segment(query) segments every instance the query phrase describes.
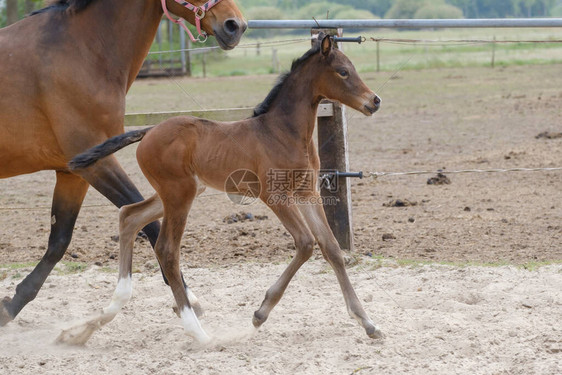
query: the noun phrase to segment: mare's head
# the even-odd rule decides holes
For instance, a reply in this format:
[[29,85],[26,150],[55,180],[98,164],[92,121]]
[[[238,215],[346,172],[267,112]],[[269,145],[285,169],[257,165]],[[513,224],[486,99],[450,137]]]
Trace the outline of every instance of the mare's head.
[[333,47],[333,40],[330,36],[326,36],[319,34],[319,48],[317,62],[312,68],[315,69],[317,76],[315,83],[318,95],[329,99],[336,100],[369,116],[376,112],[380,108],[381,99],[371,90],[366,85],[361,79],[351,61],[340,51]]
[[196,13],[185,7],[185,4],[190,4],[196,7],[204,9],[209,6],[209,10],[204,12],[201,10],[197,11],[197,15],[200,19],[201,29],[210,35],[214,36],[222,49],[227,50],[233,49],[239,42],[247,27],[247,23],[233,0],[165,0],[167,8],[172,13],[179,17],[183,18],[193,25],[196,25]]

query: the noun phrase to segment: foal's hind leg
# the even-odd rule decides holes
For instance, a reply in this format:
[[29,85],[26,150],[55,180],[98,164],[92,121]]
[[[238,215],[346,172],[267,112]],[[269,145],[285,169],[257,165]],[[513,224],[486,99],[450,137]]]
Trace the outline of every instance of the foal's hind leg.
[[16,294],[12,299],[5,297],[0,303],[0,327],[13,320],[25,305],[34,299],[49,274],[54,267],[64,254],[70,243],[75,222],[88,187],[88,183],[78,176],[60,171],[55,174],[57,178],[53,198],[51,214],[51,232],[49,237],[48,248],[41,260],[34,269],[16,288]]
[[168,281],[173,293],[184,328],[188,334],[201,343],[208,343],[211,339],[202,328],[190,301],[187,290],[183,281],[179,266],[180,246],[181,239],[191,205],[197,193],[197,184],[195,179],[189,176],[184,179],[175,179],[166,181],[160,184],[159,194],[164,206],[164,216],[161,232],[155,247],[155,251],[163,271]]
[[[76,171],[76,173],[80,173],[92,186],[118,207],[139,202],[144,199],[127,175],[121,167],[114,156],[110,156],[100,160],[95,164],[85,169]],[[152,246],[155,246],[160,230],[160,225],[158,221],[154,221],[144,223],[142,230],[147,235]],[[163,273],[164,282],[168,284],[166,277]]]
[[82,345],[86,343],[94,332],[98,330],[103,326],[113,320],[124,305],[128,302],[132,295],[132,256],[135,238],[140,229],[147,224],[159,219],[163,214],[162,204],[157,195],[153,195],[152,197],[144,201],[134,204],[122,207],[120,211],[120,243],[119,266],[119,280],[111,301],[110,305],[104,309],[102,313],[84,323],[63,331],[56,340],[57,343],[63,343],[73,345]]
[[259,309],[254,314],[253,323],[256,328],[260,327],[267,319],[271,311],[280,300],[289,283],[298,270],[311,256],[313,252],[314,242],[314,238],[295,205],[284,205],[270,205],[270,207],[293,237],[295,242],[297,253],[288,266],[276,282],[269,288],[263,301]]
[[[342,290],[349,314],[359,322],[366,331],[367,335],[372,338],[382,338],[383,335],[379,328],[373,323],[364,310],[356,294],[347,274],[343,257],[338,243],[331,230],[327,221],[322,204],[310,204],[298,206],[309,227],[316,238],[324,256],[334,270],[338,281]],[[320,200],[320,195],[313,196],[318,203]]]

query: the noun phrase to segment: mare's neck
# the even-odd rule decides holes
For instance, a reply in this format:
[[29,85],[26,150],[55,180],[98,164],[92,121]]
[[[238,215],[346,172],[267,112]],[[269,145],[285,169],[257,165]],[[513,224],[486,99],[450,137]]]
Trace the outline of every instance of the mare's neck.
[[96,56],[100,66],[117,75],[116,79],[122,80],[128,90],[136,77],[149,50],[155,35],[163,13],[159,0],[95,0],[87,8],[70,17],[76,21],[73,25],[80,34],[86,37],[87,43],[92,43],[90,49]]

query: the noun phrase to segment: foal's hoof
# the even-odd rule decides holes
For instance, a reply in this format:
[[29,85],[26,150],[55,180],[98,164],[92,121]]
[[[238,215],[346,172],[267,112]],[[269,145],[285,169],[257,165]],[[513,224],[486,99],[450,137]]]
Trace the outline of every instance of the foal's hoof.
[[261,317],[257,310],[254,314],[252,321],[252,323],[255,328],[259,328],[267,319],[267,317]]
[[8,310],[7,305],[11,302],[11,298],[10,297],[6,297],[1,301],[0,302],[0,327],[4,326],[8,323],[13,320],[14,317],[8,312]]
[[385,336],[379,328],[375,326],[371,326],[371,327],[366,328],[366,332],[369,337],[373,339],[383,339]]
[[98,317],[91,320],[68,329],[62,331],[55,341],[56,344],[64,344],[74,346],[81,346],[85,345],[92,335],[104,325],[108,322],[112,320],[115,315],[103,314]]

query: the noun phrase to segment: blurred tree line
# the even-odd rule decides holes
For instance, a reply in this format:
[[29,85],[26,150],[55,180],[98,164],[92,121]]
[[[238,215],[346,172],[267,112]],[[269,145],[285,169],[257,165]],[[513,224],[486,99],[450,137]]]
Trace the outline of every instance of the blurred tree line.
[[[237,0],[248,19],[321,19],[373,19],[377,18],[400,19],[444,19],[467,18],[548,17],[562,17],[562,0]],[[263,37],[270,37],[281,32],[278,30],[250,30],[249,35]],[[298,33],[297,30],[289,33]]]
[[[318,19],[336,19],[403,18],[495,18],[518,17],[562,17],[562,0],[337,0],[282,0],[236,0],[243,10],[248,19],[310,19],[314,17]],[[31,12],[44,6],[45,0],[0,0],[0,27],[4,27],[22,18]]]
[[44,0],[0,0],[0,28],[13,23],[22,18],[26,15],[37,9],[42,8]]
[[562,0],[341,0],[337,1],[323,0],[238,0],[238,2],[247,13],[254,14],[262,19],[260,12],[270,15],[278,15],[274,18],[294,19],[315,17],[324,18],[345,18],[340,14],[364,16],[362,17],[344,17],[348,18],[366,18],[366,16],[384,18],[489,18],[562,16]]

